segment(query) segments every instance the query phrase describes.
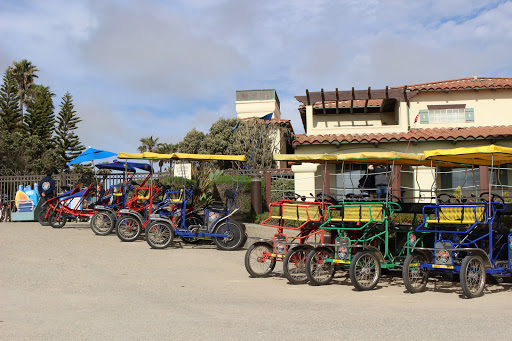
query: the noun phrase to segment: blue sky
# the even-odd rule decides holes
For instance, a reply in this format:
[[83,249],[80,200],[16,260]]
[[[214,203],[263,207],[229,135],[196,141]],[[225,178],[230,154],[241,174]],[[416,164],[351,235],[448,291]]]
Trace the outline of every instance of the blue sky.
[[86,146],[114,151],[135,151],[141,137],[156,136],[163,142],[177,143],[192,127],[205,132],[219,117],[235,117],[235,90],[275,88],[280,96],[282,117],[292,120],[296,133],[303,133],[294,96],[304,95],[306,87],[311,91],[358,88],[394,86],[476,76],[512,77],[512,1],[471,0],[429,1],[374,0],[356,1],[297,0],[291,1],[165,0],[109,0],[41,1],[5,0],[0,3],[0,68],[2,72],[14,61],[28,59],[40,70],[37,83],[49,85],[56,96],[54,101],[57,107],[66,90],[72,94],[77,112],[82,119],[78,133]]

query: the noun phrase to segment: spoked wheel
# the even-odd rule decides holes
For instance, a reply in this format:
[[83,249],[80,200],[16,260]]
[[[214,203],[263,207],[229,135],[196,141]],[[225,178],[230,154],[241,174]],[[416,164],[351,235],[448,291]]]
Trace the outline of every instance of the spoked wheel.
[[305,264],[306,266],[306,260],[308,255],[311,250],[311,247],[302,246],[298,246],[288,251],[288,252],[284,259],[283,266],[283,271],[286,278],[293,284],[302,284],[307,283],[308,279],[306,273]]
[[420,254],[409,254],[406,258],[403,266],[402,275],[405,286],[410,293],[416,293],[424,291],[426,287],[428,279],[429,274],[428,270],[423,269],[419,268],[422,263],[426,263],[426,259],[424,255]]
[[[50,225],[54,228],[61,228],[66,224],[67,220],[66,216],[65,216],[58,211],[55,211],[55,210],[51,212],[49,217],[48,218],[49,225]],[[60,217],[59,215],[60,213]]]
[[137,239],[142,231],[141,224],[138,219],[133,216],[129,215],[125,215],[120,217],[116,225],[116,231],[117,235],[122,241],[127,242],[131,242]]
[[361,251],[356,254],[351,262],[349,272],[352,283],[357,290],[361,291],[370,290],[374,288],[377,284],[379,280],[380,276],[381,268],[380,262],[375,253],[370,251]]
[[318,247],[320,248],[315,248],[309,252],[306,261],[306,275],[309,281],[309,284],[318,286],[328,284],[332,279],[334,275],[334,263],[330,262],[325,262],[325,259],[328,258],[333,259],[334,255],[333,251],[328,248],[324,247]]
[[228,236],[224,237],[214,237],[213,240],[219,249],[229,251],[235,250],[242,246],[245,239],[245,233],[243,229],[237,221],[231,220],[224,220],[215,227],[213,231],[214,234],[224,234]]
[[90,226],[93,232],[97,235],[105,236],[111,233],[115,227],[115,218],[113,214],[107,211],[100,211],[95,213],[92,217],[90,222]]
[[482,295],[485,287],[486,281],[486,277],[485,266],[483,261],[481,257],[472,255],[469,255],[464,258],[461,265],[460,279],[460,283],[464,294],[467,298],[473,298],[478,297]]
[[270,244],[263,242],[256,242],[248,248],[245,257],[245,267],[249,274],[253,277],[266,277],[272,272],[275,267],[276,262],[275,258],[265,257],[263,255],[264,252],[270,254],[272,253],[272,247]]
[[163,221],[154,221],[149,224],[145,229],[145,235],[147,243],[154,249],[162,249],[166,248],[171,245],[174,239],[175,234],[171,224],[167,222]]
[[42,226],[46,226],[50,225],[49,221],[49,217],[51,213],[50,211],[49,213],[49,208],[45,205],[43,205],[43,206],[38,214],[38,221]]
[[[193,214],[195,215],[188,215],[185,220],[185,226],[188,228],[193,225],[202,225],[203,221],[200,216]],[[198,238],[187,236],[181,236],[182,239],[185,243],[194,244],[198,243],[201,240]],[[178,223],[179,224],[181,224],[181,218]],[[177,226],[181,228],[181,225]]]

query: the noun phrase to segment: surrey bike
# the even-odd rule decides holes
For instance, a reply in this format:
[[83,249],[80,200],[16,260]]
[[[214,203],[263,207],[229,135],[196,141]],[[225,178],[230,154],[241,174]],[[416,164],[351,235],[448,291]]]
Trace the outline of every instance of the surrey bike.
[[491,194],[484,195],[481,201],[452,202],[448,203],[444,202],[423,206],[423,222],[415,231],[430,233],[435,237],[430,247],[411,247],[411,253],[405,261],[402,276],[407,290],[412,293],[424,291],[429,277],[444,274],[459,274],[461,288],[466,298],[474,298],[482,295],[485,289],[487,274],[497,279],[512,276],[512,230],[502,224],[502,216],[512,214],[510,205],[492,195],[493,178],[495,174],[495,167],[512,162],[512,148],[491,145],[481,147],[446,149],[425,151],[425,159],[435,161],[443,161],[448,160],[453,163],[486,166],[490,167],[488,188]]

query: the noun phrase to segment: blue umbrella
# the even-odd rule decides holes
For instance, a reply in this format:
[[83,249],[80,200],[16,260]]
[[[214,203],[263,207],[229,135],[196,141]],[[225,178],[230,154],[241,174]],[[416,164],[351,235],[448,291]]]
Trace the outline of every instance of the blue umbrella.
[[70,161],[67,165],[69,166],[70,165],[91,161],[98,159],[103,159],[118,155],[116,153],[100,150],[92,148],[88,148],[88,149],[74,159]]

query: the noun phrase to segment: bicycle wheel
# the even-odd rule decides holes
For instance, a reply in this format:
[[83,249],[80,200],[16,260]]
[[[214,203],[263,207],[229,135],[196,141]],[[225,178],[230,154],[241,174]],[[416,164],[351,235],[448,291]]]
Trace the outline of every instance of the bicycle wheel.
[[417,293],[425,290],[427,283],[429,274],[428,271],[420,268],[421,263],[426,263],[426,258],[421,254],[409,254],[406,258],[404,262],[402,274],[403,281],[405,286],[410,293]]
[[235,250],[241,247],[245,238],[243,229],[238,222],[229,219],[221,222],[215,227],[213,233],[227,235],[226,237],[214,237],[213,240],[217,247],[222,250],[229,251]]
[[307,257],[312,247],[302,246],[298,246],[288,251],[283,263],[283,271],[286,278],[293,284],[302,284],[307,283],[308,279],[306,273],[305,266]]
[[270,244],[263,242],[256,242],[248,248],[245,257],[245,267],[249,274],[253,277],[266,277],[272,272],[275,267],[276,262],[275,258],[268,257],[264,257],[263,253],[272,254],[272,247]]
[[97,235],[105,236],[111,233],[115,227],[115,217],[110,213],[106,211],[97,211],[92,217],[90,222],[90,226],[93,232]]
[[322,285],[328,284],[332,280],[335,271],[334,267],[334,263],[330,262],[325,262],[325,258],[334,259],[334,253],[331,249],[324,247],[319,247],[311,250],[308,255],[306,261],[306,275],[309,281],[309,284],[317,286]]
[[65,216],[58,211],[52,211],[48,219],[50,225],[54,228],[61,228],[66,224],[67,220],[66,216]]
[[120,217],[116,225],[116,233],[120,240],[127,242],[131,242],[137,239],[140,234],[142,229],[141,224],[139,220],[133,216],[129,215],[125,215]]
[[145,229],[145,235],[147,243],[154,249],[162,249],[166,248],[171,245],[174,239],[174,231],[171,224],[167,222],[161,221],[154,221],[149,224]]
[[43,226],[49,226],[49,217],[51,213],[48,208],[49,207],[43,206],[38,214],[38,222]]
[[464,258],[461,265],[460,278],[460,282],[464,295],[468,298],[473,298],[478,297],[482,295],[485,287],[486,281],[486,277],[485,266],[483,261],[481,257],[472,255],[469,255]]
[[377,284],[380,278],[381,267],[380,262],[375,253],[370,251],[359,251],[351,261],[349,273],[352,283],[357,290],[362,291],[370,290],[374,288]]

